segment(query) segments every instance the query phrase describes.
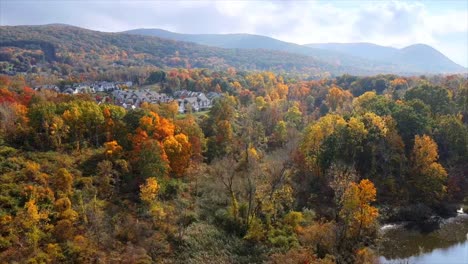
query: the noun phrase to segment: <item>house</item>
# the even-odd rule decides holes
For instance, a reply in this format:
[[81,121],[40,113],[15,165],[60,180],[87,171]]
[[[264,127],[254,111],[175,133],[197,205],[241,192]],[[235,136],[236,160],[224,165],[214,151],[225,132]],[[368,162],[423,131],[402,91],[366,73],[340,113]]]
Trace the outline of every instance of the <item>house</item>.
[[112,91],[116,89],[117,89],[115,84],[111,82],[104,82],[106,81],[92,84],[93,88],[98,92],[107,92]]
[[52,90],[58,92],[60,92],[60,90],[58,86],[54,85],[44,85],[40,86],[37,86],[33,89],[37,91],[46,90]]
[[77,94],[78,92],[77,90],[71,87],[65,87],[65,90],[64,88],[63,93],[70,94]]
[[174,97],[176,97],[179,104],[179,111],[180,113],[184,113],[188,111],[189,108],[193,111],[201,111],[206,110],[212,107],[212,101],[209,99],[207,97],[204,93],[200,92],[195,92],[184,90],[180,90],[182,91],[177,91],[174,93]]
[[115,103],[119,105],[124,103],[128,105],[133,105],[137,106],[141,105],[141,103],[145,102],[155,104],[166,103],[171,102],[174,100],[172,97],[165,94],[147,90],[114,90],[112,93]]
[[74,93],[95,93],[95,91],[94,87],[93,87],[88,84],[84,83],[80,83],[73,86],[73,87],[76,92]]

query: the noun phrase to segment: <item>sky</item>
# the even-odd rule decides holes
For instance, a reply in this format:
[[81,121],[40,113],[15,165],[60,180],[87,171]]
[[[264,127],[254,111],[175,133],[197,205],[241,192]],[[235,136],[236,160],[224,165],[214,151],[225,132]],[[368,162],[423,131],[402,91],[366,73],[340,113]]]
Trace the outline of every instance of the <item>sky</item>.
[[318,0],[286,1],[248,1],[244,0],[230,1],[226,0],[210,1],[160,1],[144,0],[140,1],[82,0],[77,1],[71,0],[0,0],[0,25],[34,25],[56,23],[63,23],[100,31],[115,32],[139,28],[159,28],[181,33],[246,33],[263,35],[298,44],[333,42],[367,42],[399,48],[418,43],[431,45],[459,64],[468,67],[468,0],[384,1]]

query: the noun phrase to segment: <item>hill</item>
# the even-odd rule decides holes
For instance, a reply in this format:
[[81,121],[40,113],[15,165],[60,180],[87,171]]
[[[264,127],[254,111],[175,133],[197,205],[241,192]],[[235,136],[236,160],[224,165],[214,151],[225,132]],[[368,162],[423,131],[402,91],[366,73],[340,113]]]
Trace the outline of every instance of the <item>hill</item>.
[[382,46],[370,43],[319,43],[317,44],[308,44],[304,46],[314,48],[318,48],[341,53],[366,59],[400,65],[414,69],[421,72],[437,73],[452,72],[461,72],[466,71],[466,69],[452,61],[443,54],[429,45],[421,44],[416,44],[400,49]]
[[[358,74],[369,74],[367,70],[352,66],[344,68],[340,63],[327,62],[308,56],[298,54],[262,49],[249,50],[245,49],[228,49],[205,46],[187,42],[164,39],[156,37],[117,33],[105,33],[71,26],[54,24],[39,26],[0,26],[0,44],[3,48],[0,52],[0,59],[11,63],[28,61],[34,63],[49,61],[51,65],[64,64],[71,66],[73,70],[82,71],[88,71],[90,67],[108,67],[118,65],[130,66],[139,65],[153,65],[159,67],[207,68],[218,70],[234,67],[241,70],[267,70],[279,72],[301,72],[310,74],[328,72],[336,74],[351,72]],[[35,51],[35,58],[30,58],[30,53],[25,51]],[[36,54],[42,50],[42,57]]]
[[209,46],[227,48],[252,49],[265,49],[282,51],[310,56],[320,60],[337,63],[345,67],[358,65],[360,68],[373,69],[377,72],[384,73],[432,73],[461,72],[466,70],[466,69],[450,60],[444,55],[430,46],[420,44],[411,46],[401,50],[394,48],[381,46],[370,43],[327,43],[300,45],[282,41],[272,38],[260,35],[242,34],[182,34],[160,29],[136,29],[134,30],[126,31],[126,33],[159,37],[181,41],[186,41]]
[[[79,74],[105,70],[116,67],[153,66],[164,68],[206,68],[214,70],[224,70],[231,67],[241,70],[258,70],[280,72],[293,72],[306,74],[310,76],[328,74],[340,75],[345,73],[357,75],[369,75],[382,73],[415,74],[460,71],[453,63],[444,56],[428,47],[424,49],[418,46],[401,50],[398,56],[392,56],[394,62],[376,58],[363,58],[362,54],[345,54],[350,52],[321,48],[311,48],[262,36],[242,34],[218,35],[193,35],[179,34],[161,30],[138,30],[125,33],[112,33],[100,32],[62,24],[52,24],[37,26],[0,26],[0,72],[23,72],[52,71],[67,75],[71,73]],[[437,57],[438,61],[433,61],[432,57]]]
[[[283,41],[265,36],[249,34],[182,34],[160,29],[136,29],[123,32],[124,33],[139,35],[152,36],[180,41],[185,41],[213,47],[217,47],[229,49],[262,49],[285,52],[304,55],[312,57],[318,60],[324,61],[347,68],[348,67],[356,67],[372,71],[376,70],[385,72],[394,71],[396,65],[391,65],[391,63],[385,63],[372,61],[367,59],[359,58],[359,57],[325,49],[316,48],[312,48],[297,44]],[[402,71],[411,71],[411,69],[402,69]]]
[[203,45],[231,49],[264,49],[281,51],[300,54],[310,56],[321,57],[325,58],[328,56],[336,56],[336,53],[323,49],[313,49],[300,45],[279,40],[265,36],[248,34],[184,34],[176,33],[161,29],[136,29],[124,32],[130,34],[153,36],[174,40],[191,42]]

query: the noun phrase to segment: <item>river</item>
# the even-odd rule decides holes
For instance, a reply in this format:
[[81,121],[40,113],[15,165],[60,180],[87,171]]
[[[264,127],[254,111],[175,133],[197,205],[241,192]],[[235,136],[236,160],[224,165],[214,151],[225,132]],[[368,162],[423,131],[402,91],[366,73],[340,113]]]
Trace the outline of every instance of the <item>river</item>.
[[440,229],[429,233],[422,233],[418,231],[405,229],[403,225],[386,225],[381,228],[382,238],[379,244],[380,264],[468,264],[468,215],[465,214],[444,220]]

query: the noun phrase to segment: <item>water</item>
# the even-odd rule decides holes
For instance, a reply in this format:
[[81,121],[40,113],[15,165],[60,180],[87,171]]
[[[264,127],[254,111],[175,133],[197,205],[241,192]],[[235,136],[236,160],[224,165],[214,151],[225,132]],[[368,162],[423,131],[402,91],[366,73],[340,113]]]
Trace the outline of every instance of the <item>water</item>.
[[440,229],[427,234],[423,234],[414,230],[407,230],[401,225],[385,225],[380,229],[383,235],[379,250],[381,256],[379,261],[383,264],[468,264],[468,215],[464,214],[456,217],[445,220],[442,224]]

